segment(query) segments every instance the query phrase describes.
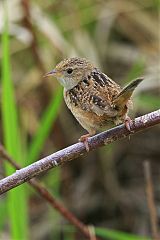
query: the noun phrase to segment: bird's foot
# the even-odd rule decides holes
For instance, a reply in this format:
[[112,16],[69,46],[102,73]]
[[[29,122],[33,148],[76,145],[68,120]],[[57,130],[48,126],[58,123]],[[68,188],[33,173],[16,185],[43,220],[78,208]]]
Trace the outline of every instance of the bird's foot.
[[88,138],[92,135],[88,134],[84,134],[86,135],[82,135],[79,140],[79,142],[83,142],[85,146],[87,152],[89,152],[89,149]]
[[130,132],[134,132],[135,131],[131,130],[132,121],[130,117],[128,116],[127,115],[124,121],[125,126],[128,131]]

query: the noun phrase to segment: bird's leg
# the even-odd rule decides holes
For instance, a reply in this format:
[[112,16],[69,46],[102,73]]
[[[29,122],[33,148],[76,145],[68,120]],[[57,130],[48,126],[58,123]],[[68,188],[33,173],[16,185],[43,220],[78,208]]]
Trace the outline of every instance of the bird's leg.
[[129,132],[133,132],[131,129],[131,125],[132,121],[130,117],[128,116],[126,116],[124,120],[124,123],[126,128]]
[[79,142],[83,142],[85,146],[87,152],[89,152],[88,138],[89,136],[90,138],[90,134],[84,134],[86,135],[82,135],[79,140]]
[[94,135],[96,133],[94,130],[94,132],[83,135],[80,137],[79,142],[83,142],[85,146],[87,152],[89,152],[89,149],[88,138]]

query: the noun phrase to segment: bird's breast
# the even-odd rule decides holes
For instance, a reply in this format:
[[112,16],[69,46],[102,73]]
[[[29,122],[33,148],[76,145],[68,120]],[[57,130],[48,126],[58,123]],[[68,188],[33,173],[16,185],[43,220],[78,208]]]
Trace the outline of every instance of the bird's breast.
[[86,101],[86,105],[81,103],[80,96],[78,97],[73,94],[72,94],[69,92],[64,90],[64,99],[66,103],[67,106],[70,110],[74,116],[82,126],[82,127],[88,131],[91,129],[99,130],[100,129],[106,126],[107,124],[112,122],[112,119],[106,114],[105,114],[101,116],[97,115],[96,113],[92,111],[88,111],[87,103],[87,99]]

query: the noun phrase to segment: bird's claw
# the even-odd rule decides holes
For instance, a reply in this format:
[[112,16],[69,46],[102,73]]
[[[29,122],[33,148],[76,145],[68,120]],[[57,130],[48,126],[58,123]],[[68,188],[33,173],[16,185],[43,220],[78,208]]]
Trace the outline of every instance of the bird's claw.
[[126,128],[129,132],[133,132],[135,131],[131,130],[132,121],[130,117],[128,115],[125,119],[124,123]]
[[79,140],[79,142],[83,142],[85,146],[87,152],[89,152],[89,149],[88,138],[90,135],[91,134],[88,134],[81,136]]

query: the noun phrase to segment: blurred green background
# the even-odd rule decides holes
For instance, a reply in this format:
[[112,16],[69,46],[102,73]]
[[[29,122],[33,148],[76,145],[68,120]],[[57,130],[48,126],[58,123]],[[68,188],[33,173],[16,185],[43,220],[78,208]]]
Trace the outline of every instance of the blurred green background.
[[[0,121],[0,138],[8,152],[21,166],[26,166],[39,159],[76,142],[79,137],[85,132],[65,106],[63,99],[62,89],[56,80],[52,78],[48,79],[43,78],[44,73],[48,72],[60,61],[66,57],[79,56],[88,58],[104,72],[122,86],[138,76],[144,76],[145,80],[137,89],[133,98],[134,106],[129,116],[135,117],[160,108],[160,38],[160,30],[159,17],[160,5],[158,0],[99,0],[95,1],[89,0],[63,0],[55,1],[16,0],[8,1],[0,1],[0,32],[1,36],[0,47],[0,102],[1,106]],[[146,197],[143,162],[147,160],[151,161],[151,166],[158,218],[160,223],[160,144],[159,140],[160,130],[158,126],[157,127],[123,140],[97,150],[63,166],[50,171],[39,178],[65,206],[86,224],[95,226],[95,230],[102,239],[115,240],[131,240],[150,239],[152,233]],[[85,238],[31,189],[25,184],[0,197],[0,239],[34,239],[77,240]],[[10,174],[15,171],[12,167],[0,158],[0,178]]]

